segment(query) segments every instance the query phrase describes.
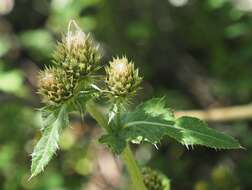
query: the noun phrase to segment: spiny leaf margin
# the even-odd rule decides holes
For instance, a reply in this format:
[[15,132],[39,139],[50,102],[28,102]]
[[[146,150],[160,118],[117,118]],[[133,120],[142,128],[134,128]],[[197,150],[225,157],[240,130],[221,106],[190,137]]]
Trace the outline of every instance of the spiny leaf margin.
[[183,138],[181,143],[187,145],[200,145],[216,149],[231,149],[242,148],[242,147],[236,139],[231,136],[226,134],[222,132],[220,132],[212,128],[209,128],[205,122],[199,119],[194,117],[183,116],[175,120],[176,121],[175,128],[180,129],[184,136],[187,136],[187,138]]
[[[36,176],[43,171],[45,166],[47,165],[58,148],[59,134],[61,129],[69,125],[67,107],[68,106],[63,104],[59,109],[59,111],[52,112],[52,113],[47,116],[51,118],[48,120],[43,120],[46,122],[47,126],[43,125],[42,134],[42,136],[36,145],[32,154],[32,158],[31,173],[30,179]],[[56,116],[55,113],[59,113]],[[52,117],[55,116],[55,118]]]
[[99,141],[102,143],[107,145],[114,152],[118,154],[122,152],[125,147],[127,142],[131,142],[138,143],[145,141],[155,144],[159,143],[164,136],[168,136],[175,139],[182,144],[187,146],[192,145],[201,145],[212,148],[219,149],[227,149],[242,148],[237,140],[230,136],[219,132],[213,129],[209,128],[206,123],[196,118],[190,117],[181,117],[175,120],[173,113],[169,109],[165,107],[164,99],[155,98],[137,106],[136,110],[132,112],[123,114],[121,120],[124,127],[119,130],[109,134],[102,136]]

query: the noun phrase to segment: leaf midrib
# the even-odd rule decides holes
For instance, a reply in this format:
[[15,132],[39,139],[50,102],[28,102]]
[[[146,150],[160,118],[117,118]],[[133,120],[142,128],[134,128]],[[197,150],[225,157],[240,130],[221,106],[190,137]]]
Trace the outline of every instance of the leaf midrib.
[[[176,124],[175,127],[165,124],[153,122],[145,121],[133,121],[135,122],[130,122],[126,124],[126,128],[127,127],[135,125],[145,124],[150,125],[155,125],[173,128],[184,130],[187,130],[200,135],[210,138],[215,139],[218,141],[223,143],[226,144],[225,140],[220,139],[213,136],[208,135],[200,132],[191,130],[192,129],[187,129],[179,127],[176,127]],[[233,143],[238,144],[235,142],[230,142],[230,140],[228,140],[230,143],[235,144]],[[224,135],[226,138],[226,135],[225,134],[221,134]],[[224,144],[223,148],[225,146]],[[229,147],[231,147],[230,145]]]
[[[45,150],[47,150],[51,147],[49,146],[54,139],[53,136],[54,132],[55,133],[54,129],[55,131],[55,128],[58,128],[58,125],[55,125],[55,127],[54,125],[49,133],[49,136],[45,147],[39,163],[37,167],[36,168],[38,169],[41,167],[41,168],[43,171],[43,167],[40,166],[42,166],[43,166],[42,162],[45,158],[46,158],[47,154],[48,151]],[[54,123],[58,122],[58,119],[54,122]],[[57,150],[57,147],[56,148]]]

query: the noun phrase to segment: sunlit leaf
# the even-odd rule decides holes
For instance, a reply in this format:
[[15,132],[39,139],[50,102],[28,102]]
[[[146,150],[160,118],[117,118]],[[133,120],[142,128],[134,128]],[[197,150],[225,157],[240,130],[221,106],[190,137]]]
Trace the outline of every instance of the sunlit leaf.
[[37,175],[43,171],[45,167],[51,159],[54,154],[58,148],[59,134],[61,129],[66,126],[68,125],[68,118],[67,109],[65,105],[63,105],[60,110],[55,120],[51,120],[49,121],[54,121],[49,125],[45,127],[44,128],[43,133],[41,138],[35,147],[33,152],[32,155],[31,178]]
[[116,153],[120,154],[126,146],[126,142],[131,141],[129,142],[139,143],[143,141],[149,142],[153,144],[159,143],[164,136],[167,136],[173,138],[182,144],[186,145],[187,147],[195,145],[201,145],[212,148],[219,149],[224,149],[241,148],[241,147],[238,141],[232,137],[225,134],[217,131],[208,127],[206,123],[196,118],[190,117],[182,117],[175,120],[173,117],[166,118],[167,115],[172,116],[168,108],[165,113],[163,101],[159,99],[153,99],[137,107],[135,112],[128,113],[124,114],[122,118],[122,123],[124,127],[117,131],[113,133],[102,136],[100,142],[105,144],[113,150]]

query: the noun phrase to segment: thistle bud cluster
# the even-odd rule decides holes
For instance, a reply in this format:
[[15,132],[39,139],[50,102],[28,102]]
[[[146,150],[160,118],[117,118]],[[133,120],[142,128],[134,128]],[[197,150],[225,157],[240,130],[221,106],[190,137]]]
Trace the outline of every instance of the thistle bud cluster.
[[138,73],[138,69],[135,69],[133,63],[128,61],[128,60],[125,56],[121,58],[118,57],[113,59],[105,69],[106,73],[106,83],[107,89],[110,93],[112,98],[126,98],[131,96],[134,95],[139,87],[142,80]]
[[90,87],[92,87],[100,93],[106,92],[111,100],[121,100],[117,103],[122,103],[125,99],[126,101],[134,95],[139,87],[142,80],[138,73],[138,69],[135,69],[134,64],[125,57],[120,58],[118,57],[113,59],[105,69],[106,73],[105,82],[106,86],[104,91],[91,82],[94,82],[93,77],[89,77],[95,73],[93,72],[98,70],[100,66],[100,61],[101,57],[98,51],[98,46],[94,44],[94,43],[90,36],[85,34],[74,21],[70,21],[67,34],[63,37],[62,41],[58,43],[53,57],[54,67],[47,68],[39,74],[38,91],[42,98],[44,103],[51,104],[61,104],[80,92],[90,92]]
[[75,85],[74,81],[68,78],[67,75],[65,71],[58,68],[48,68],[39,73],[38,82],[38,93],[42,96],[43,100],[43,102],[51,104],[59,104],[66,100],[67,100],[73,96]]
[[164,190],[165,188],[165,187],[162,182],[162,177],[155,171],[150,168],[146,167],[142,169],[142,173],[144,180],[143,180],[145,185],[148,190]]
[[[98,46],[94,44],[93,40],[91,39],[90,35],[85,34],[73,20],[69,24],[69,28],[67,34],[63,37],[62,42],[59,42],[55,52],[54,53],[54,60],[55,64],[63,68],[67,73],[69,75],[73,76],[76,81],[85,77],[89,74],[95,71],[99,68],[100,59],[100,55],[98,51]],[[73,25],[73,31],[71,28]]]
[[[94,45],[92,39],[82,31],[74,21],[70,21],[68,31],[65,37],[63,37],[62,42],[58,43],[58,44],[54,53],[54,59],[55,67],[51,67],[44,70],[40,72],[38,79],[38,93],[42,96],[43,102],[52,105],[63,103],[69,99],[74,96],[75,89],[79,82],[81,80],[87,76],[92,72],[98,69],[98,65],[100,60],[100,56],[98,52],[98,47]],[[72,31],[71,26],[75,26]]]

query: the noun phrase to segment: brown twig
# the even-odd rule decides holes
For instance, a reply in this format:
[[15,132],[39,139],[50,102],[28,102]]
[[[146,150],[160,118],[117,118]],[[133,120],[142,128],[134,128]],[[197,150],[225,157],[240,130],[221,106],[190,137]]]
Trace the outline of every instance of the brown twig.
[[252,118],[252,104],[248,104],[248,105],[235,106],[218,108],[214,108],[206,110],[196,110],[180,111],[176,111],[175,114],[176,117],[185,116],[189,116],[196,117],[203,120],[213,122],[219,122],[237,120],[248,119]]

